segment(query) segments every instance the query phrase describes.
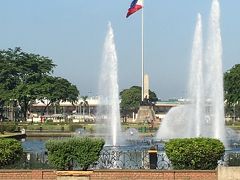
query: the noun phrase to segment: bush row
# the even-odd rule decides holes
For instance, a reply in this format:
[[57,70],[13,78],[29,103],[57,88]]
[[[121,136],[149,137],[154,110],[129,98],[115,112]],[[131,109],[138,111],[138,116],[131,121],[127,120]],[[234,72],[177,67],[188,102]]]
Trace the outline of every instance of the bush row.
[[9,123],[3,122],[5,123],[0,123],[0,132],[3,133],[4,131],[9,132],[15,132],[17,127],[18,126],[14,123],[8,122]]

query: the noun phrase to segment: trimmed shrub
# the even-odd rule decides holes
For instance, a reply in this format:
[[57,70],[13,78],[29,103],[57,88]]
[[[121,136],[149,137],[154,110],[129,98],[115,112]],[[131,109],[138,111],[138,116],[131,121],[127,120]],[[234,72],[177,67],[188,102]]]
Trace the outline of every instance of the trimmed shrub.
[[14,163],[20,159],[23,153],[23,149],[20,142],[14,139],[0,139],[0,166],[2,167],[7,165],[12,164]]
[[224,146],[222,142],[216,139],[206,138],[186,138],[184,139],[173,139],[166,143],[165,147],[166,153],[174,168],[175,169],[182,169],[205,170],[214,169],[216,168],[218,164],[218,160],[220,160],[224,153]]
[[0,131],[3,135],[4,133],[4,131],[9,132],[15,132],[17,127],[16,123],[14,122],[3,122],[1,123],[0,124]]
[[100,153],[104,145],[104,141],[102,139],[83,137],[85,138],[80,138],[74,137],[76,138],[71,138],[60,140],[51,140],[47,141],[46,146],[48,153],[48,159],[51,165],[55,167],[56,169],[61,170],[71,170],[76,166],[81,169],[83,170],[87,170],[91,164],[92,164],[98,160],[99,158]]
[[17,125],[13,122],[7,122],[9,123],[5,123],[3,124],[4,130],[4,131],[9,132],[15,132],[15,131],[17,127]]
[[80,124],[76,124],[72,123],[73,124],[69,124],[69,131],[71,132],[75,132],[77,129],[82,128],[84,127]]

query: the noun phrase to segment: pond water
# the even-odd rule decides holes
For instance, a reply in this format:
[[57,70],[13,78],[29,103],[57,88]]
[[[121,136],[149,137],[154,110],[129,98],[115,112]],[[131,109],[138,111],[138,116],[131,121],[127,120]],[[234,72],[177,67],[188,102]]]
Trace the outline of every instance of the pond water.
[[28,137],[26,138],[21,140],[23,148],[23,149],[25,152],[36,153],[42,153],[46,152],[45,144],[47,140],[54,139],[61,139],[66,137],[60,137],[56,138],[52,137]]

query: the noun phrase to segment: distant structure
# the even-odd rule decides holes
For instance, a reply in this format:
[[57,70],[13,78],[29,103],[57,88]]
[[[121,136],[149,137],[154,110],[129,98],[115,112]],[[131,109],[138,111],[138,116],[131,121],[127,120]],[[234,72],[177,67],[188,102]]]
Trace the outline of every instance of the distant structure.
[[144,98],[140,105],[140,107],[137,114],[136,122],[139,123],[153,123],[155,120],[155,113],[154,111],[152,102],[150,102],[149,97],[149,77],[146,73],[144,76]]
[[145,74],[144,77],[144,98],[150,99],[149,98],[149,78],[148,74]]

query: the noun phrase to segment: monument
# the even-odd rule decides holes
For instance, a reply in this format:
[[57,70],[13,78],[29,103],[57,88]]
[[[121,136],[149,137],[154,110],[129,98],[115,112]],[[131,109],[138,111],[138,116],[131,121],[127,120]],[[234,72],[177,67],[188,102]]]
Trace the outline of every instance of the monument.
[[153,109],[153,105],[151,101],[150,103],[149,96],[149,77],[146,73],[144,76],[144,98],[140,105],[140,107],[137,114],[136,122],[139,123],[153,123],[155,119],[155,114]]
[[148,99],[149,99],[149,78],[148,74],[145,74],[144,77],[144,91],[143,89],[144,96],[142,96]]

